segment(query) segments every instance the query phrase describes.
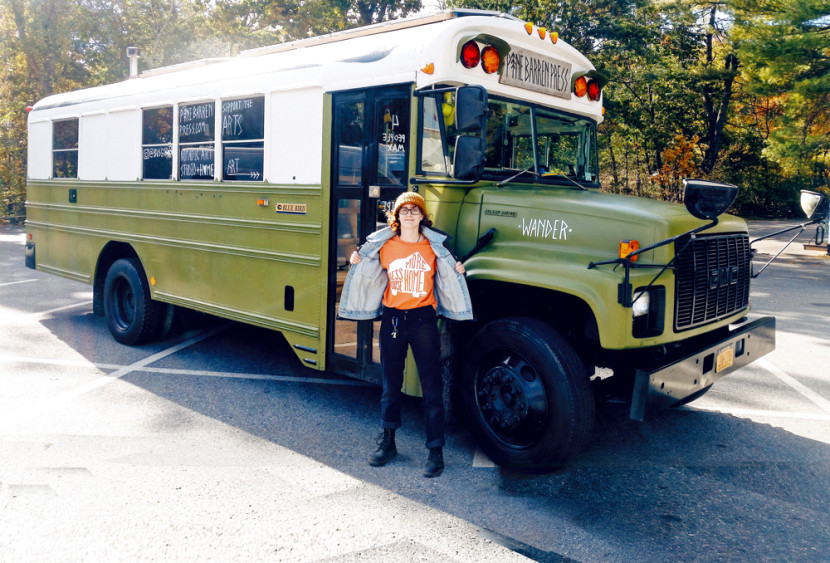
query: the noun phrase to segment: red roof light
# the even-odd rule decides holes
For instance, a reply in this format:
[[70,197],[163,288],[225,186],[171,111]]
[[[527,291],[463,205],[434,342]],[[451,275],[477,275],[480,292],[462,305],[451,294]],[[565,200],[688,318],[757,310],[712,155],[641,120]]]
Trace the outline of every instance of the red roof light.
[[460,59],[463,66],[468,69],[476,67],[479,63],[481,59],[481,53],[476,41],[469,41],[462,46]]
[[595,101],[599,100],[601,89],[597,81],[591,79],[587,86],[587,93],[590,100]]

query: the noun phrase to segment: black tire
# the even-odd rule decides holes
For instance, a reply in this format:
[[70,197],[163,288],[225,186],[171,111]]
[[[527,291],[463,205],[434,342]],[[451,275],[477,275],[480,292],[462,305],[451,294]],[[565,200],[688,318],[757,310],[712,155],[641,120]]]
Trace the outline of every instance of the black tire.
[[565,463],[586,446],[591,436],[595,414],[593,393],[583,364],[569,343],[547,324],[533,318],[514,317],[496,320],[483,327],[471,340],[462,385],[464,401],[473,432],[482,450],[496,463],[504,467],[540,470],[552,469]]
[[104,303],[106,320],[111,333],[115,340],[124,345],[138,345],[152,339],[158,332],[164,319],[162,304],[151,299],[149,286],[140,262],[137,258],[125,258],[116,261],[110,268],[106,277],[104,289]]

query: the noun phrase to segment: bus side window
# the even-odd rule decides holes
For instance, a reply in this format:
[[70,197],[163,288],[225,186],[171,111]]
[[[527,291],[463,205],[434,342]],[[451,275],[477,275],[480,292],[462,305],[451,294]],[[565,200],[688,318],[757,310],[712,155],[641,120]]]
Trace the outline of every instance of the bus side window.
[[264,143],[264,96],[222,101],[222,149],[223,179],[230,181],[263,181]]
[[422,114],[421,119],[422,127],[421,152],[421,170],[425,172],[435,172],[446,175],[447,171],[444,147],[442,141],[440,125],[438,119],[438,110],[436,99],[432,96],[426,96],[422,98]]
[[457,132],[454,120],[455,94],[450,92],[440,93],[421,97],[421,111],[420,144],[419,148],[420,162],[419,173],[449,175],[453,160],[453,154]]
[[191,179],[196,180],[212,180],[215,176],[214,166],[215,112],[215,103],[212,101],[204,103],[183,105],[179,106],[179,178],[183,180]]
[[143,110],[142,119],[142,159],[143,163],[142,178],[147,179],[172,179],[172,173],[173,151],[172,147],[173,131],[173,106]]
[[378,151],[377,180],[378,184],[388,186],[406,186],[406,156],[408,152],[409,122],[409,98],[391,98],[383,100],[378,123]]
[[78,157],[79,123],[79,119],[68,119],[70,120],[55,121],[53,124],[53,165],[52,176],[55,178],[78,178]]

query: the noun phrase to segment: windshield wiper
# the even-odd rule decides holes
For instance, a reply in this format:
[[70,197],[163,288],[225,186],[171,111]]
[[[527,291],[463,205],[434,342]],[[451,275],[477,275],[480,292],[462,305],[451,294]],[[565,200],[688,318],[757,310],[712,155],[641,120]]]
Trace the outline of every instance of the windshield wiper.
[[552,178],[552,177],[564,179],[572,183],[577,186],[581,190],[588,191],[588,188],[587,188],[578,182],[574,179],[568,176],[562,174],[556,173],[548,173],[543,175],[543,178]]
[[[534,170],[532,170],[536,165],[532,165],[524,170],[519,170],[512,176],[496,183],[496,187],[501,187],[507,183],[513,180],[526,173],[530,173],[536,177],[541,179],[541,175]],[[503,169],[506,170],[518,170],[516,169]]]

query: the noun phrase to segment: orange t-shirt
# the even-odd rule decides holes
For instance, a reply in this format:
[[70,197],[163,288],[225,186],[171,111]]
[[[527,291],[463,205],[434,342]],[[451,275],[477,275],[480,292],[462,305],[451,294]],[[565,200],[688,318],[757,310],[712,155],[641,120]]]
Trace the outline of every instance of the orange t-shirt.
[[436,301],[433,293],[436,258],[429,242],[425,239],[416,243],[403,242],[399,236],[395,236],[384,244],[380,250],[380,258],[382,267],[387,270],[389,281],[383,297],[383,304],[388,307],[406,310],[429,305],[436,307]]

